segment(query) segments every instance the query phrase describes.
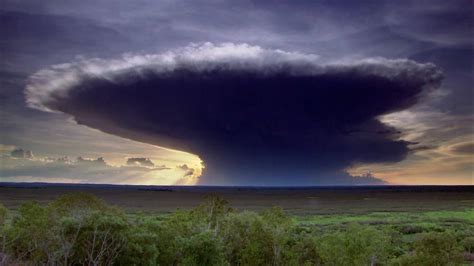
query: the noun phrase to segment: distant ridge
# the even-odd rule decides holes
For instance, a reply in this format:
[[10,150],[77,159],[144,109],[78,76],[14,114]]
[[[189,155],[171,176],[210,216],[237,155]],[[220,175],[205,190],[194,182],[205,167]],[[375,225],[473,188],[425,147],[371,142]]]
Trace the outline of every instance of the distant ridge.
[[360,185],[356,186],[352,185],[314,186],[211,186],[207,185],[203,186],[186,186],[146,185],[135,185],[113,184],[100,184],[78,183],[57,183],[35,182],[0,182],[0,187],[11,188],[39,189],[44,188],[67,188],[72,190],[77,189],[110,189],[133,190],[160,191],[208,191],[208,192],[225,190],[229,191],[236,190],[250,190],[273,191],[289,190],[304,191],[312,190],[316,191],[321,190],[336,190],[365,191],[369,190],[374,191],[434,191],[438,192],[447,191],[470,191],[474,192],[474,185]]

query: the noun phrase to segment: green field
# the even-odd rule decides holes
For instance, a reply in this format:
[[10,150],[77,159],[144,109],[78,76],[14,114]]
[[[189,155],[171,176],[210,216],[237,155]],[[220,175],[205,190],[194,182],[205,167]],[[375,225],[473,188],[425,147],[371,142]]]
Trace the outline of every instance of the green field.
[[384,226],[401,227],[405,225],[418,228],[423,228],[427,230],[439,230],[451,228],[455,228],[459,226],[463,226],[470,227],[474,226],[474,208],[456,211],[437,211],[415,212],[376,212],[356,215],[346,214],[317,215],[299,216],[295,216],[295,222],[303,226],[316,226],[320,227],[341,226],[352,223],[356,223],[374,226]]

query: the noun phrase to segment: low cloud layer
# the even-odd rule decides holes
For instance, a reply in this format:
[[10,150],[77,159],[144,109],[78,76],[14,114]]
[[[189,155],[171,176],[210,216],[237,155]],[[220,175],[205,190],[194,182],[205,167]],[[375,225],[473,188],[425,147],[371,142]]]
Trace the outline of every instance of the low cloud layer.
[[149,167],[153,167],[156,165],[148,158],[128,158],[127,161],[127,165],[132,166],[138,166]]
[[191,168],[186,164],[182,164],[184,165],[180,165],[175,168],[182,170],[183,172],[184,170],[184,176],[193,176],[195,173],[195,169]]
[[16,149],[12,150],[10,155],[13,157],[18,158],[32,158],[34,157],[32,151],[28,150],[19,149]]
[[451,147],[451,150],[455,153],[459,154],[474,155],[474,142],[470,141],[472,142],[460,143]]
[[69,114],[79,123],[105,132],[143,142],[194,153],[204,161],[205,168],[200,184],[306,185],[311,184],[351,184],[381,182],[375,178],[351,177],[344,171],[355,163],[381,163],[402,161],[409,152],[409,142],[400,140],[397,130],[379,121],[379,116],[406,109],[416,104],[427,92],[438,87],[442,78],[440,70],[434,64],[421,64],[408,60],[392,60],[376,58],[347,62],[322,62],[314,55],[263,49],[255,46],[228,44],[219,45],[205,44],[200,46],[196,45],[162,54],[138,56],[128,55],[116,60],[95,59],[54,66],[33,75],[26,90],[27,101],[30,107]]

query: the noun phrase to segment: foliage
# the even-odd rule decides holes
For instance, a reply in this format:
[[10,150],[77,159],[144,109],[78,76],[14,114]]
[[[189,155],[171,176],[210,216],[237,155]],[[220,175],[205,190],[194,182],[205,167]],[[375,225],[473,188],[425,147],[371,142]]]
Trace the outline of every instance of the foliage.
[[466,252],[470,253],[474,253],[474,237],[472,236],[468,237],[466,237],[462,242],[462,244]]
[[183,243],[182,265],[224,265],[226,261],[222,250],[222,246],[215,234],[211,231],[204,231],[190,237],[188,240]]
[[121,265],[157,265],[160,261],[160,253],[159,245],[163,240],[159,234],[159,227],[160,223],[155,220],[148,217],[141,218],[140,220],[135,222],[129,229],[127,235],[127,244],[120,255],[117,259],[117,263]]
[[403,265],[435,266],[450,265],[462,265],[462,247],[458,242],[452,232],[436,233],[438,232],[432,232],[430,233],[424,233],[417,238],[414,244],[413,254],[407,255],[401,257],[398,264]]
[[357,225],[352,225],[347,230],[324,235],[321,239],[320,250],[324,264],[331,265],[373,265],[387,262],[389,254],[389,248],[390,240],[387,234],[369,227],[364,227]]
[[284,265],[322,265],[322,260],[319,247],[319,239],[311,234],[305,233],[300,234],[296,234],[289,240],[284,248],[283,257]]
[[[99,199],[87,194],[77,193],[62,196],[46,206],[33,202],[22,205],[17,211],[9,212],[0,204],[0,232],[2,237],[1,264],[94,265],[457,265],[462,263],[462,252],[473,252],[471,212],[465,216],[461,213],[429,213],[430,221],[417,220],[411,225],[421,230],[403,230],[409,225],[393,218],[382,220],[382,214],[361,215],[357,217],[345,217],[340,215],[296,218],[286,215],[282,209],[275,207],[258,213],[249,211],[237,212],[228,206],[227,201],[217,197],[208,197],[200,206],[188,211],[179,210],[168,215],[127,215],[119,209],[111,207]],[[393,225],[387,223],[392,219]]]
[[103,264],[111,264],[113,259],[119,254],[126,240],[124,233],[128,227],[125,217],[115,210],[108,207],[91,196],[83,194],[72,194],[60,198],[45,207],[34,202],[25,204],[20,207],[18,215],[13,219],[12,223],[5,233],[9,242],[7,252],[17,260],[32,261],[38,264],[81,264],[85,263],[94,265]]
[[2,228],[6,221],[7,216],[8,212],[7,207],[6,209],[4,205],[0,203],[0,228]]

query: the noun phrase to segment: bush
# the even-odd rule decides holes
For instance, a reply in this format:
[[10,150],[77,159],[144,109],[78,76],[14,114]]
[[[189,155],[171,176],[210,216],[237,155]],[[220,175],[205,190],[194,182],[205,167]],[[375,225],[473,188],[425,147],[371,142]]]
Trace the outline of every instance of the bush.
[[405,254],[397,260],[396,259],[394,264],[399,265],[437,266],[448,265],[461,265],[463,260],[462,255],[462,248],[456,239],[453,233],[449,232],[440,233],[434,232],[421,234],[415,241],[413,251],[411,254]]
[[219,230],[219,229],[224,218],[228,213],[232,212],[232,209],[228,206],[228,202],[225,200],[216,196],[208,196],[203,204],[199,205],[198,207],[191,211],[191,213],[196,219],[201,221],[200,222],[204,223],[205,229],[210,230]]
[[94,212],[88,216],[83,225],[82,228],[78,228],[79,232],[77,239],[77,243],[75,246],[75,254],[74,261],[95,265],[109,265],[113,263],[125,247],[127,243],[128,225],[124,217],[112,213]]
[[385,263],[389,257],[389,249],[390,239],[382,232],[371,228],[358,225],[352,225],[347,230],[325,235],[321,238],[320,249],[322,259],[324,264],[333,265],[372,265]]
[[424,231],[423,227],[419,226],[418,226],[407,225],[402,227],[398,230],[403,234],[413,234],[422,233]]
[[184,242],[184,246],[182,258],[182,265],[225,265],[226,263],[224,254],[222,248],[222,244],[213,231],[205,231],[194,235]]
[[222,228],[219,233],[222,238],[226,256],[231,265],[281,265],[283,261],[283,253],[286,247],[286,244],[289,238],[289,233],[291,226],[291,221],[283,212],[280,208],[274,208],[264,212],[260,215],[253,212],[234,213],[228,214],[226,218],[223,222]]
[[465,251],[470,253],[474,253],[474,237],[467,237],[463,240],[462,241],[462,246],[463,246]]
[[304,234],[297,234],[293,235],[293,238],[288,241],[287,245],[284,249],[283,254],[283,265],[322,265],[322,259],[320,255],[320,251],[318,245],[318,239],[314,236],[310,234],[302,233]]
[[454,265],[459,264],[463,261],[461,256],[462,248],[458,243],[454,234],[450,232],[444,233],[427,233],[420,236],[416,241],[414,245],[415,259],[419,265]]
[[137,222],[131,226],[126,237],[127,237],[127,244],[117,260],[118,264],[123,265],[157,265],[160,261],[160,257],[159,244],[162,240],[159,235],[159,223],[155,219],[145,218]]
[[269,232],[265,228],[263,220],[258,214],[250,212],[245,212],[241,214],[235,214],[229,215],[226,220],[221,233],[226,251],[227,257],[232,265],[240,264],[243,265],[265,265],[272,264],[274,255],[273,252],[272,241],[272,237]]
[[7,250],[13,257],[45,264],[56,260],[57,258],[56,251],[60,246],[57,228],[53,226],[53,222],[50,218],[46,209],[40,206],[38,203],[33,202],[24,204],[19,209],[19,215],[13,219],[12,224],[6,233],[6,238],[12,241],[7,249]]

